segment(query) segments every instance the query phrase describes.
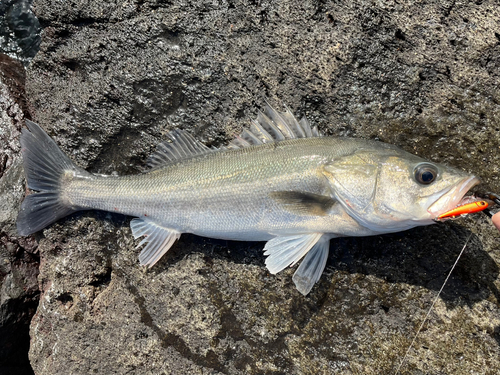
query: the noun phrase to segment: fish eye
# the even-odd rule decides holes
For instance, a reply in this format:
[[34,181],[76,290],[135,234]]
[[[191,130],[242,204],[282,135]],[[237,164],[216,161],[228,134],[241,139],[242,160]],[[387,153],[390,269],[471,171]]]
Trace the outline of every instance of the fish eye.
[[436,178],[438,174],[438,171],[436,167],[430,164],[424,163],[426,164],[420,164],[416,166],[414,172],[415,180],[419,183],[423,185],[428,185],[435,181]]

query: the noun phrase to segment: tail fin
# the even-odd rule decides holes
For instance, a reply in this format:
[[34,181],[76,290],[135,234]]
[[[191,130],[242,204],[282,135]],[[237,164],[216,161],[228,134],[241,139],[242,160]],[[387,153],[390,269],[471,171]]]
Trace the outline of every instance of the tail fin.
[[25,173],[29,188],[38,192],[27,196],[23,202],[17,220],[17,229],[19,234],[25,236],[41,230],[53,222],[78,210],[64,202],[60,195],[61,191],[61,180],[66,172],[75,172],[80,175],[88,175],[89,173],[78,167],[61,151],[53,140],[36,124],[26,119],[27,129],[23,128],[20,140],[21,144]]

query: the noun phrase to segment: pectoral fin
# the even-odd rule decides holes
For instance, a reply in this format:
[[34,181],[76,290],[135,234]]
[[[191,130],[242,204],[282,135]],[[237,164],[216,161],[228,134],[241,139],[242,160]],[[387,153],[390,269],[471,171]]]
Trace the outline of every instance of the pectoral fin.
[[139,244],[138,248],[144,244],[147,244],[142,250],[139,256],[140,265],[146,265],[150,268],[166,253],[175,242],[180,237],[181,233],[175,230],[164,227],[148,219],[140,218],[134,218],[130,224],[134,238],[145,236]]
[[289,191],[278,191],[270,193],[270,197],[280,204],[285,210],[298,215],[326,216],[336,202],[336,200],[328,196],[305,192]]

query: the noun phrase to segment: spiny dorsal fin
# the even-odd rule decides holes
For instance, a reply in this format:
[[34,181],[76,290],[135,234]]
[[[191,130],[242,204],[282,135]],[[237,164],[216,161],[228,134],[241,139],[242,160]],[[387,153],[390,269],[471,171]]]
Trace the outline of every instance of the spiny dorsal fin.
[[157,146],[157,150],[148,159],[147,164],[152,167],[158,167],[179,160],[214,151],[195,139],[187,132],[179,129],[168,132],[167,136],[169,140],[161,143]]
[[228,148],[233,149],[257,145],[289,139],[312,137],[320,137],[317,127],[312,128],[308,120],[304,116],[299,122],[285,104],[285,112],[280,112],[276,110],[266,102],[266,106],[263,112],[259,111],[256,119],[252,121],[250,129],[246,129],[229,144]]
[[267,101],[263,112],[259,111],[256,119],[252,120],[250,128],[245,130],[225,147],[217,149],[211,149],[195,139],[187,132],[179,129],[174,130],[167,134],[168,140],[159,144],[156,151],[149,158],[147,163],[150,167],[157,168],[176,161],[211,152],[227,149],[235,149],[290,139],[312,137],[321,137],[316,126],[312,128],[308,120],[304,116],[299,122],[295,117],[287,106],[285,105],[286,112],[280,112],[271,107]]

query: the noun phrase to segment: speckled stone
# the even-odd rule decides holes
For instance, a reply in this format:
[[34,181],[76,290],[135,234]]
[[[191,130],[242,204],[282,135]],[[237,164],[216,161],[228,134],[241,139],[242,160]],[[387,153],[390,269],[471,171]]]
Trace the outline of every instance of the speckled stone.
[[29,340],[29,326],[38,304],[39,293],[37,281],[39,262],[35,237],[24,238],[17,236],[15,222],[21,201],[25,193],[24,176],[20,154],[19,136],[23,121],[28,112],[28,107],[24,94],[24,68],[21,63],[5,55],[0,54],[0,373],[7,375],[24,375],[33,374],[28,358]]

